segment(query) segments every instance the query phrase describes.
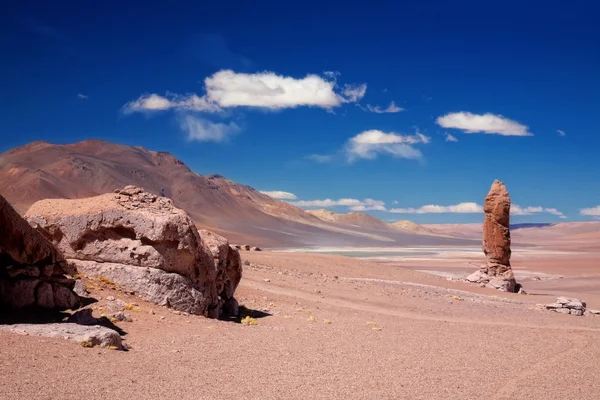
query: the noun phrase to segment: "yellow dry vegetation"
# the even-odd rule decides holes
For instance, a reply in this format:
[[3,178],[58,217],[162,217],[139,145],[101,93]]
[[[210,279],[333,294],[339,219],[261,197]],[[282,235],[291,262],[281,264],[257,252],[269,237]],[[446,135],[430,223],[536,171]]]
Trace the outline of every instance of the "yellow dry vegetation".
[[247,317],[242,318],[241,323],[245,325],[258,325],[258,321],[256,319],[249,316],[245,316]]

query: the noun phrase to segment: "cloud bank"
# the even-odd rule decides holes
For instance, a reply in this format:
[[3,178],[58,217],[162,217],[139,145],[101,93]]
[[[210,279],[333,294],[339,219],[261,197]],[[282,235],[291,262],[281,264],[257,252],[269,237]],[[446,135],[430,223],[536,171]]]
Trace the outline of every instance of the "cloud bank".
[[466,133],[473,133],[496,134],[506,136],[533,136],[528,130],[528,127],[517,122],[499,115],[488,113],[481,115],[475,114],[468,112],[457,112],[447,114],[436,119],[437,124],[445,128],[451,128],[463,130]]
[[[484,213],[483,206],[473,202],[464,202],[454,205],[445,206],[439,205],[427,205],[416,208],[393,208],[389,210],[390,213],[409,214],[445,213]],[[561,212],[555,208],[546,208],[538,206],[534,207],[521,207],[515,204],[511,204],[511,215],[531,215],[539,213],[546,213],[557,216],[563,219],[567,217]]]
[[329,208],[339,206],[343,206],[347,207],[352,211],[368,211],[370,210],[385,211],[385,202],[368,198],[363,200],[361,200],[350,198],[342,198],[337,200],[328,199],[320,200],[307,200],[291,202],[292,205],[305,208]]

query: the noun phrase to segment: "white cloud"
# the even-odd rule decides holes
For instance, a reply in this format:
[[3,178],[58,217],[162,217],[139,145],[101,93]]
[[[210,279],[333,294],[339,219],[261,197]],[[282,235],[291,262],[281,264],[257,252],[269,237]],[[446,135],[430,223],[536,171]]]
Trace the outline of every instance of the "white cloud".
[[379,106],[373,106],[369,104],[367,104],[365,108],[362,108],[371,112],[372,112],[380,114],[385,113],[397,113],[405,110],[402,108],[397,106],[393,100],[388,107],[384,109]]
[[437,124],[445,128],[453,128],[462,130],[466,133],[474,133],[497,134],[505,136],[533,136],[528,130],[528,127],[517,122],[504,117],[500,115],[496,115],[489,113],[481,115],[475,114],[468,112],[458,112],[447,114],[436,119]]
[[393,204],[399,204],[399,203],[396,199],[395,201],[394,199]]
[[225,108],[238,107],[252,107],[270,109],[280,109],[304,106],[320,107],[327,109],[340,106],[344,103],[357,102],[366,94],[367,84],[360,84],[356,85],[346,84],[340,92],[336,91],[337,85],[336,79],[338,74],[330,71],[325,73],[325,77],[314,74],[310,74],[303,78],[295,78],[278,75],[273,72],[264,72],[252,74],[242,73],[237,73],[231,70],[222,70],[204,79],[206,95],[188,94],[184,95],[170,94],[163,96],[156,94],[146,94],[126,104],[123,109],[125,113],[178,109],[208,112],[218,112]]
[[532,206],[527,207],[523,208],[515,204],[511,204],[511,215],[531,215],[537,213],[548,213],[557,216],[561,218],[567,218],[563,213],[559,211],[555,208],[546,208],[539,206],[532,207]]
[[77,95],[79,99],[81,99],[85,100],[89,98],[89,96],[84,94],[78,93],[78,95]]
[[329,199],[319,200],[304,200],[290,203],[298,207],[315,208],[315,207],[322,208],[327,208],[339,206],[344,206],[353,211],[359,211],[376,210],[385,211],[385,204],[383,201],[375,200],[368,198],[361,201],[361,200],[349,198],[344,198],[336,200]]
[[580,210],[580,214],[586,216],[600,217],[600,205],[597,206],[589,208],[584,208]]
[[392,213],[411,214],[439,213],[483,213],[483,208],[482,206],[472,202],[465,202],[454,205],[447,206],[433,205],[427,205],[417,208],[395,208],[388,210]]
[[366,84],[346,84],[343,88],[342,93],[344,97],[342,99],[343,102],[356,102],[362,98],[366,94],[367,86]]
[[317,163],[327,163],[333,160],[334,155],[328,155],[312,154],[304,157],[305,159],[316,162]]
[[348,160],[351,162],[357,159],[374,159],[380,154],[388,154],[397,157],[411,159],[421,159],[422,153],[411,145],[418,144],[426,144],[430,142],[430,138],[418,132],[413,135],[402,135],[394,133],[387,133],[377,130],[369,130],[363,132],[348,140],[344,149]]
[[[392,213],[413,214],[440,213],[483,213],[483,206],[473,202],[464,202],[454,205],[447,206],[435,205],[427,205],[417,208],[393,208],[388,211]],[[567,217],[561,212],[554,208],[544,208],[539,206],[533,207],[526,207],[524,208],[512,203],[511,208],[511,215],[530,215],[538,213],[548,213],[563,218]]]
[[557,134],[558,132],[559,136],[566,136],[566,133],[563,131],[559,129],[557,129]]
[[241,128],[233,122],[227,123],[214,123],[208,120],[190,115],[184,115],[179,119],[180,127],[182,130],[188,134],[188,139],[192,141],[207,141],[220,142],[227,141],[232,136],[240,132]]
[[454,136],[448,133],[445,133],[445,141],[448,142],[458,142],[458,139]]
[[260,191],[260,193],[264,194],[276,199],[288,200],[292,200],[297,199],[297,196],[292,193],[283,191]]

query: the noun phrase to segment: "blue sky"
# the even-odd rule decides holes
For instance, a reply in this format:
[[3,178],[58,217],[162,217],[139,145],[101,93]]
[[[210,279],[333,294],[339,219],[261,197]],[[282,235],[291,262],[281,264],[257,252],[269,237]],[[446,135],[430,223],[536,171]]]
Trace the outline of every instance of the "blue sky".
[[171,152],[200,174],[217,173],[260,190],[292,193],[301,206],[326,207],[335,211],[364,210],[385,220],[410,219],[419,222],[481,222],[480,205],[494,178],[503,179],[512,195],[514,222],[582,221],[600,217],[600,141],[597,118],[600,101],[600,27],[600,3],[593,1],[504,2],[493,5],[479,1],[358,2],[342,6],[340,2],[230,2],[222,5],[181,2],[124,6],[119,2],[15,2],[0,19],[1,81],[0,152],[36,140],[66,143],[95,138]]

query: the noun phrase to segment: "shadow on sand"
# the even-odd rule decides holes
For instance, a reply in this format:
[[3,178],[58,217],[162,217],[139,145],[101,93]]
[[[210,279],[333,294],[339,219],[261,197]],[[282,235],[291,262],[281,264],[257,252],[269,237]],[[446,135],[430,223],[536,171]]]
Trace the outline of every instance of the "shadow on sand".
[[250,309],[244,306],[240,306],[238,315],[235,317],[229,317],[225,316],[220,318],[220,320],[233,322],[236,323],[241,323],[242,319],[248,316],[255,319],[259,319],[271,316],[273,315],[266,312]]

